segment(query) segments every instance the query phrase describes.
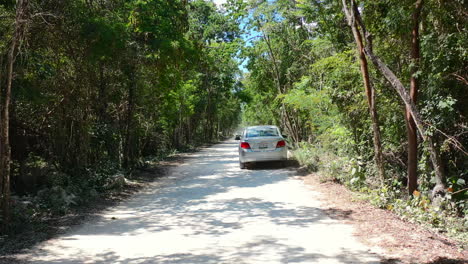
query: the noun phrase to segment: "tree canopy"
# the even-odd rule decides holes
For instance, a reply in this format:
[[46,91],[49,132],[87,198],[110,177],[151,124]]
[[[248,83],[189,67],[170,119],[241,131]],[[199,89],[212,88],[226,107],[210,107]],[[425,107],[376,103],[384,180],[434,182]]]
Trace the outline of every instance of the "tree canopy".
[[388,187],[395,193],[407,188],[410,197],[414,191],[445,195],[445,203],[460,215],[467,214],[468,144],[468,51],[467,10],[463,0],[444,1],[436,0],[333,1],[329,0],[229,0],[221,6],[206,0],[107,0],[101,1],[83,0],[51,1],[10,0],[0,3],[0,79],[2,115],[1,120],[2,133],[0,137],[2,208],[7,221],[11,190],[15,194],[37,193],[41,190],[70,194],[77,198],[69,203],[80,203],[102,190],[111,176],[119,172],[130,174],[132,170],[176,150],[183,150],[228,137],[239,125],[260,124],[278,125],[285,132],[298,160],[313,169],[321,169],[353,188],[381,191]]

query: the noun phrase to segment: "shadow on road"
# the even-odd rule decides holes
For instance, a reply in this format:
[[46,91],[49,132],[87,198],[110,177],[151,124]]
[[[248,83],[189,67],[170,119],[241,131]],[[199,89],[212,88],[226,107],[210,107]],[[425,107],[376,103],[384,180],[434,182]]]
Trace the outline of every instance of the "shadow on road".
[[[250,263],[252,259],[260,263],[270,263],[264,256],[275,256],[278,263],[314,263],[336,261],[333,263],[380,263],[374,260],[383,258],[366,250],[342,247],[339,253],[310,252],[307,244],[287,243],[288,239],[273,236],[267,231],[261,231],[265,227],[254,223],[263,223],[272,227],[271,231],[285,230],[285,235],[289,232],[313,231],[314,239],[326,249],[328,244],[333,245],[343,241],[329,241],[321,229],[327,225],[340,225],[334,219],[343,220],[351,217],[352,211],[333,209],[321,209],[309,201],[301,202],[308,193],[286,193],[282,191],[285,186],[294,185],[290,178],[294,172],[291,168],[277,168],[275,164],[261,164],[258,168],[251,170],[239,170],[238,165],[238,158],[235,153],[236,142],[229,141],[225,143],[216,145],[193,154],[184,163],[174,169],[169,176],[159,180],[153,188],[148,188],[125,203],[109,210],[94,221],[59,239],[57,243],[43,247],[30,253],[36,263],[203,263]],[[241,233],[242,229],[250,230],[252,238],[247,241],[237,238],[235,234],[250,235]],[[239,243],[228,241],[238,239]],[[182,253],[173,253],[176,249]],[[198,248],[195,253],[191,248]]]

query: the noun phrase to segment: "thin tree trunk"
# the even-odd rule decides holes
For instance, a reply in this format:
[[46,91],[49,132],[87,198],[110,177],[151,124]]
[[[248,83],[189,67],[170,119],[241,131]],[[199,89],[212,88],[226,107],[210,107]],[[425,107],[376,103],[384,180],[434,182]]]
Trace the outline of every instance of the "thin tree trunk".
[[[416,125],[408,107],[407,106],[405,115],[406,119],[408,143],[408,166],[407,170],[408,174],[408,180],[407,185],[409,194],[412,194],[417,188],[417,166],[418,162],[417,157],[418,148],[417,135],[417,130]],[[416,0],[415,9],[412,16],[413,25],[411,47],[411,58],[414,65],[410,71],[411,76],[410,81],[410,96],[413,102],[416,104],[419,86],[419,81],[415,75],[419,68],[420,53],[419,42],[419,20],[423,3],[423,0]]]
[[[396,76],[380,58],[373,53],[371,35],[366,30],[363,22],[357,9],[348,10],[345,0],[343,1],[344,7],[346,11],[347,15],[351,15],[352,20],[357,22],[357,23],[363,31],[366,39],[366,44],[364,50],[366,54],[377,68],[391,84],[405,104],[415,123],[416,127],[422,138],[427,144],[430,155],[431,161],[433,165],[436,177],[436,186],[434,187],[432,195],[435,196],[444,192],[445,192],[445,175],[439,154],[432,141],[432,137],[426,134],[426,129],[419,112],[407,91],[400,80]],[[352,27],[358,27],[353,22]]]
[[[378,114],[376,109],[375,98],[375,91],[370,81],[367,59],[364,52],[364,47],[362,37],[358,29],[357,30],[356,22],[349,13],[349,11],[345,8],[345,12],[348,22],[352,29],[353,34],[358,50],[360,63],[360,67],[365,89],[368,103],[369,112],[371,117],[372,123],[373,132],[374,150],[374,156],[375,162],[377,166],[380,179],[383,184],[385,177],[385,171],[383,161],[381,138],[381,134],[379,125]],[[345,0],[342,0],[344,6],[346,6]],[[356,8],[355,7],[352,1],[352,8]]]
[[[0,212],[0,219],[3,219],[5,216],[3,212],[5,212],[3,209],[3,204],[9,199],[4,198],[4,193],[3,188],[4,184],[3,184],[5,176],[3,172],[2,173],[3,167],[4,167],[2,163],[3,157],[3,139],[0,131]],[[1,93],[3,89],[2,89],[1,85],[3,82],[2,78],[3,70],[3,56],[0,56],[0,99],[2,98]],[[2,225],[0,221],[0,235],[2,232],[2,228],[7,227],[6,225]],[[0,124],[3,125],[3,119],[0,119]],[[2,126],[0,126],[0,130],[1,130]]]
[[272,60],[274,66],[275,76],[276,77],[275,79],[277,86],[278,92],[280,95],[283,94],[283,90],[281,89],[280,78],[279,68],[277,64],[277,61],[273,52],[269,39],[266,35],[267,34],[263,34],[263,38],[265,41],[269,50],[269,54]]
[[[284,93],[283,89],[281,88],[280,77],[279,67],[278,67],[276,58],[273,52],[269,38],[265,35],[267,34],[263,34],[263,38],[265,41],[269,50],[269,54],[274,66],[275,77],[275,81],[277,86],[278,94],[281,95]],[[292,137],[294,142],[298,142],[299,140],[297,133],[294,129],[291,120],[285,105],[282,101],[281,106],[281,115],[284,123],[289,132]]]
[[0,126],[0,160],[1,186],[0,201],[2,212],[2,230],[8,229],[11,217],[10,212],[10,172],[11,152],[9,134],[9,110],[11,98],[11,94],[13,75],[13,67],[17,48],[22,38],[25,20],[26,10],[28,4],[28,0],[18,0],[17,3],[14,33],[7,56],[7,71],[5,92],[3,96]]
[[135,72],[136,70],[134,66],[130,70],[130,83],[128,89],[128,104],[127,115],[125,135],[124,156],[124,168],[130,168],[133,166],[134,150],[133,137],[132,133],[134,128],[133,129],[133,125],[135,102],[135,95],[136,83]]

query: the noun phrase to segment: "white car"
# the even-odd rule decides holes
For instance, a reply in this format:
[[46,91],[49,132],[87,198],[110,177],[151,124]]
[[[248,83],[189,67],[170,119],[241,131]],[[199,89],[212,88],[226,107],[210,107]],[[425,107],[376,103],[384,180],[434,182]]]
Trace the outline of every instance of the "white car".
[[239,163],[241,169],[245,169],[247,163],[270,161],[279,161],[283,163],[287,160],[287,148],[285,138],[281,134],[279,128],[275,126],[252,126],[244,129],[241,135],[236,135],[236,140],[240,140],[238,148],[239,150]]

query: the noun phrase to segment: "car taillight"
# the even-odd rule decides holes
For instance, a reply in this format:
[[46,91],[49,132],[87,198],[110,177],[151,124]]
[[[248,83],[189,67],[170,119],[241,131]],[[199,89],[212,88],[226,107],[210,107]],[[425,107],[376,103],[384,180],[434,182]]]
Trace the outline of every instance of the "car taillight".
[[279,141],[278,140],[276,147],[276,148],[285,147],[286,146],[286,142],[283,140]]
[[245,142],[241,142],[240,145],[241,148],[246,149],[250,149],[250,147],[249,143]]

